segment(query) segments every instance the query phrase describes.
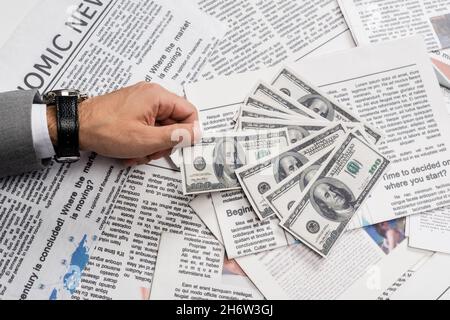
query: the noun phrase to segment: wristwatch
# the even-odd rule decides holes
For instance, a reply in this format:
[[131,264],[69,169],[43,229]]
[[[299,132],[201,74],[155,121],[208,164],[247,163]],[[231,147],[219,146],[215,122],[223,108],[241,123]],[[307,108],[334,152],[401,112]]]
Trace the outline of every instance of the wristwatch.
[[88,98],[87,94],[81,93],[80,91],[71,89],[64,89],[60,90],[55,90],[45,93],[42,98],[43,102],[48,105],[56,105],[57,133],[58,142],[55,148],[56,153],[55,160],[60,163],[72,163],[78,161],[80,158],[79,143],[79,129],[78,106],[80,103]]

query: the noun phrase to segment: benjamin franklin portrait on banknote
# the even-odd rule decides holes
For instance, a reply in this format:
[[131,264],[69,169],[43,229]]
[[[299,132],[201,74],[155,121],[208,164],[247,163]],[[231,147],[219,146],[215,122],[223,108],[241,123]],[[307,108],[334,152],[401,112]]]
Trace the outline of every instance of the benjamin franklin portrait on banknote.
[[354,205],[355,198],[351,190],[345,184],[338,180],[333,178],[326,177],[324,178],[319,178],[310,189],[309,194],[310,200],[315,210],[323,217],[332,221],[341,222],[348,220],[353,214],[355,210]]
[[309,132],[305,129],[298,126],[290,126],[287,128],[288,132],[289,140],[291,144],[294,144],[303,139],[309,135]]
[[321,116],[331,121],[335,120],[334,119],[334,109],[330,102],[322,96],[314,94],[310,94],[303,97],[298,100],[299,104],[300,103]]
[[276,158],[275,158],[273,162],[274,164],[273,168],[274,172],[273,172],[275,179],[278,183],[282,181],[287,177],[292,174],[306,163],[308,162],[308,159],[304,156],[296,152],[287,152]]
[[235,138],[230,138],[224,137],[221,141],[217,143],[214,149],[213,156],[214,161],[213,164],[214,168],[214,172],[219,181],[225,185],[233,185],[237,183],[237,178],[235,172],[235,170],[241,167],[246,164],[246,160],[245,151]]
[[307,186],[319,169],[320,167],[320,165],[313,165],[307,168],[301,173],[299,181],[301,191],[303,191]]

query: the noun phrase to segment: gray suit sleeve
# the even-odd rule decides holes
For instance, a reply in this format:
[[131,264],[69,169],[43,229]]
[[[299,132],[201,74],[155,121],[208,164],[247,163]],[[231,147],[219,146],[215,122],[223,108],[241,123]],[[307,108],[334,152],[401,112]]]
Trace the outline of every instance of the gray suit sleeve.
[[44,166],[44,162],[48,163],[48,160],[43,161],[37,158],[33,143],[31,121],[31,109],[33,103],[41,103],[37,90],[31,90],[29,91],[16,91],[0,93],[0,135],[1,139],[0,148],[0,177],[15,175],[31,171],[42,169]]

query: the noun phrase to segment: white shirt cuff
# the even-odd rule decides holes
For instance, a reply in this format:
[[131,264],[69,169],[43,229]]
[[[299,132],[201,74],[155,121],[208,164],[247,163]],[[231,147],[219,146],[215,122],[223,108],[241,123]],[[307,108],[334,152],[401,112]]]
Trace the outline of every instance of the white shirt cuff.
[[47,159],[53,157],[55,153],[50,137],[48,130],[47,119],[47,106],[42,104],[33,104],[32,107],[31,117],[32,131],[33,145],[38,159]]

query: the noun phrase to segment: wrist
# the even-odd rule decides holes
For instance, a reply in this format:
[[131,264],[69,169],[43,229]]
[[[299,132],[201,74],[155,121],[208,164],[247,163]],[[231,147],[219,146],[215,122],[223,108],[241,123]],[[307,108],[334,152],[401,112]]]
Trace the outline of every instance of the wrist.
[[[87,128],[88,130],[88,119],[90,100],[86,100],[79,104],[78,109],[79,133],[79,142],[80,150],[84,150],[88,151],[87,143],[88,139]],[[50,138],[53,145],[56,146],[58,145],[58,132],[57,123],[56,106],[50,104],[47,108],[47,125]]]
[[80,150],[89,151],[94,151],[89,147],[90,135],[89,130],[91,126],[89,123],[89,119],[91,118],[92,98],[80,103],[78,107],[79,130],[79,142]]
[[52,105],[48,105],[50,106],[47,106],[47,125],[50,138],[53,145],[56,146],[57,144],[57,123],[56,110],[56,106]]

